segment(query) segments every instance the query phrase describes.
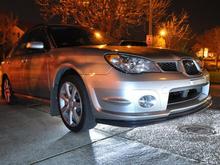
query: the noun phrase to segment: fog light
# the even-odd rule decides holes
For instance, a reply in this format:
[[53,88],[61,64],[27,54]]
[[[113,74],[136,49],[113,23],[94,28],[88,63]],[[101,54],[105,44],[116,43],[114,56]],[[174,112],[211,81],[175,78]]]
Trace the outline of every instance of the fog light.
[[146,96],[144,96],[139,99],[139,105],[143,108],[150,108],[155,105],[156,101],[156,98],[154,96],[148,95]]

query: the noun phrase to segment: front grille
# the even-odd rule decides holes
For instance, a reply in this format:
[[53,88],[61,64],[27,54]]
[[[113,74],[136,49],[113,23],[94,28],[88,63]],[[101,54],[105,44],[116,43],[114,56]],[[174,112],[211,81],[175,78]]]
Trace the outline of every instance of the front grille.
[[170,92],[169,97],[168,104],[171,104],[184,101],[190,100],[195,98],[200,95],[202,90],[201,90],[202,88],[201,87],[199,88],[191,89],[187,90],[172,92]]
[[177,71],[177,67],[176,62],[162,62],[158,63],[158,64],[163,71]]
[[183,65],[187,74],[190,75],[196,75],[200,73],[200,72],[197,68],[197,66],[196,66],[194,61],[192,60],[183,60]]

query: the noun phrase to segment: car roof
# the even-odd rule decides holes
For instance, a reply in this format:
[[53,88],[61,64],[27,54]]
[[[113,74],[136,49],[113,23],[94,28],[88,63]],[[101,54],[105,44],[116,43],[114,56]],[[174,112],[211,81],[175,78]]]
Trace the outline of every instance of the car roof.
[[34,25],[31,29],[42,27],[72,27],[85,28],[85,27],[79,25],[65,24],[36,24],[38,25]]

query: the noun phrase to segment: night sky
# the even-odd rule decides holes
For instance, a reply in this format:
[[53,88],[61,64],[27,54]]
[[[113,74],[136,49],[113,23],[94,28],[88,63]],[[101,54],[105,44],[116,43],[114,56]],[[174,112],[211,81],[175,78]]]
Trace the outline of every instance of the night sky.
[[220,26],[220,0],[172,0],[171,10],[175,11],[176,12],[181,12],[183,8],[184,9],[188,12],[190,16],[189,21],[191,25],[194,32],[199,33],[206,31],[208,29],[218,26]]
[[[201,33],[206,30],[214,27],[219,25],[220,27],[220,1],[218,0],[172,0],[170,11],[181,12],[182,8],[189,12],[190,18],[190,23],[192,28],[194,32],[199,33]],[[11,11],[23,22],[29,24],[37,24],[42,22],[42,20],[39,14],[39,10],[37,5],[35,5],[34,0],[0,0],[0,11],[7,11],[5,12]]]

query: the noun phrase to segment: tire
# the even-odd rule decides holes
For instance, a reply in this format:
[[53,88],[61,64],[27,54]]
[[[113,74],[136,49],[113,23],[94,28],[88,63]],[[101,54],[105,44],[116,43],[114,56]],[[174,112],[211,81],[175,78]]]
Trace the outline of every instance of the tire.
[[57,101],[61,117],[66,127],[70,130],[74,132],[85,131],[94,127],[95,127],[96,123],[93,115],[91,111],[91,107],[89,98],[85,87],[83,82],[79,76],[73,75],[69,75],[64,77],[63,77],[60,83],[59,84]]
[[13,104],[14,102],[14,98],[12,88],[10,82],[8,78],[4,78],[2,84],[2,94],[4,101],[8,104]]

